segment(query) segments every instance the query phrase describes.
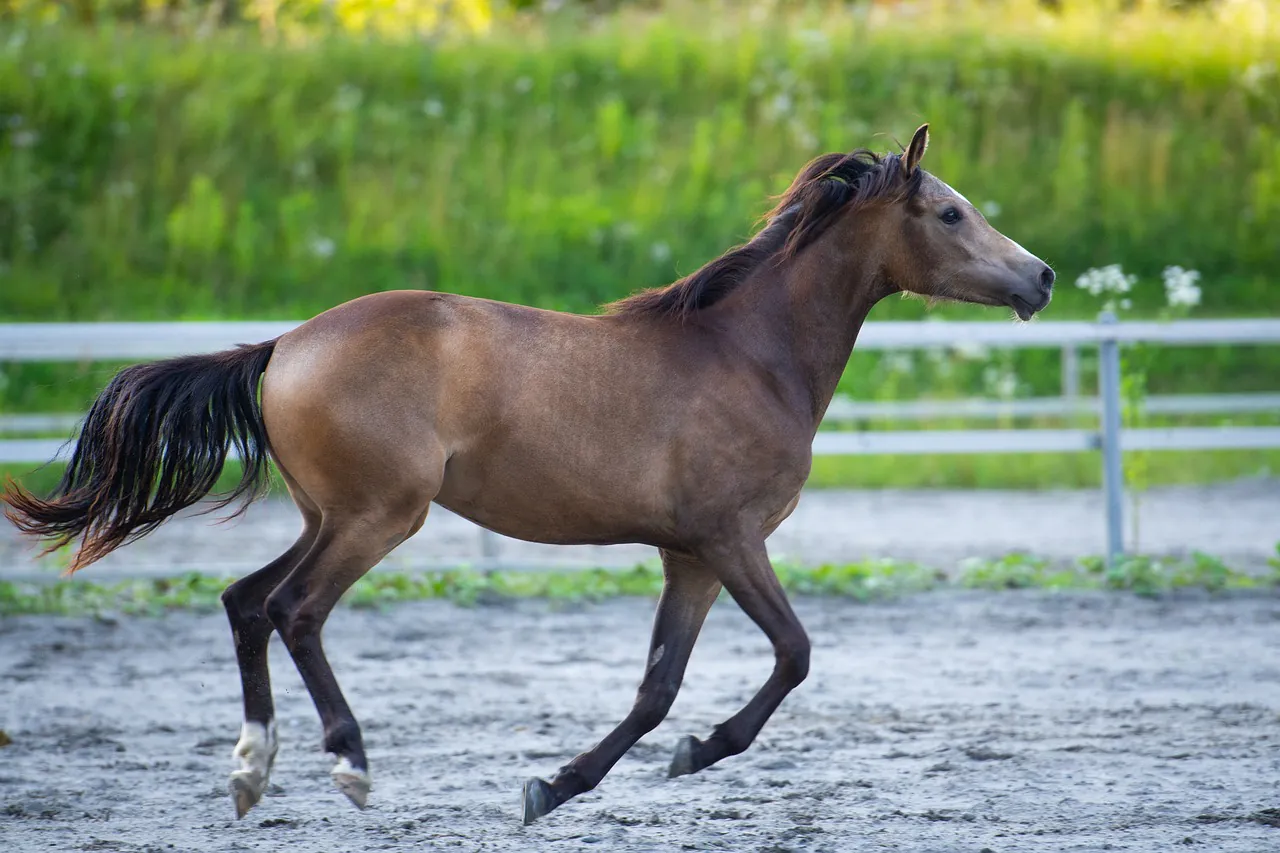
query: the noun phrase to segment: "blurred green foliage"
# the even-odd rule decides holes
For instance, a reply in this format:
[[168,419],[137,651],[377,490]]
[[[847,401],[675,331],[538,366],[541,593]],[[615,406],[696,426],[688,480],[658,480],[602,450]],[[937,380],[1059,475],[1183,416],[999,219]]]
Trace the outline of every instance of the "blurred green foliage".
[[[14,25],[0,41],[0,243],[7,319],[309,316],[357,294],[418,286],[579,311],[689,271],[741,239],[807,158],[867,144],[883,150],[927,119],[935,131],[928,166],[987,210],[994,223],[1058,267],[1065,285],[1053,310],[1058,317],[1085,309],[1068,285],[1082,269],[1114,261],[1148,278],[1173,262],[1203,272],[1208,313],[1267,312],[1280,308],[1280,290],[1270,285],[1280,213],[1280,41],[1273,27],[1207,26],[1199,15],[1044,14],[1015,4],[1006,18],[965,13],[961,3],[920,16],[828,6],[788,12],[712,4],[677,8],[660,17],[622,13],[559,25],[554,14],[495,29],[484,37],[405,42],[338,37],[271,43],[238,28],[188,36],[147,28]],[[918,316],[920,305],[895,303],[879,315]]]
[[[1280,291],[1273,283],[1280,221],[1280,17],[1269,2],[1237,0],[1174,13],[1157,4],[1063,2],[1056,13],[1031,0],[981,3],[562,3],[557,11],[513,11],[509,4],[431,0],[214,4],[164,0],[6,0],[0,28],[0,320],[261,318],[303,319],[364,292],[425,287],[579,312],[688,272],[742,239],[804,162],[819,152],[867,145],[887,151],[927,119],[935,132],[926,165],[977,203],[997,227],[1056,265],[1061,284],[1049,317],[1093,316],[1094,303],[1070,285],[1088,267],[1117,262],[1140,278],[1134,313],[1152,315],[1163,302],[1159,271],[1174,263],[1203,273],[1205,315],[1276,314]],[[841,391],[865,398],[1057,393],[1058,352],[1030,351],[996,355],[855,353]],[[1148,391],[1274,390],[1280,359],[1275,347],[1153,350]],[[102,367],[30,365],[0,371],[0,411],[82,411],[103,380]],[[920,301],[890,300],[872,319],[924,317]],[[937,316],[994,319],[990,309],[944,305]]]
[[[1212,592],[1272,590],[1280,585],[1280,572],[1254,575],[1231,568],[1212,556],[1197,552],[1183,560],[1158,559],[1142,555],[1127,556],[1108,569],[1097,556],[1058,566],[1031,555],[1015,553],[996,559],[967,559],[951,574],[913,563],[884,559],[814,566],[775,562],[773,566],[784,588],[793,595],[838,596],[866,603],[938,590],[974,589],[993,590],[1026,589],[1127,592],[1153,597],[1190,589]],[[408,601],[444,599],[465,607],[529,597],[554,601],[596,601],[623,596],[657,597],[662,587],[662,569],[655,562],[624,570],[602,568],[543,572],[481,571],[465,567],[433,572],[378,570],[363,576],[341,600],[345,606],[375,608]],[[0,615],[38,614],[85,615],[157,615],[176,610],[217,611],[220,607],[219,595],[233,579],[193,573],[175,577],[100,583],[80,578],[50,582],[0,580]]]

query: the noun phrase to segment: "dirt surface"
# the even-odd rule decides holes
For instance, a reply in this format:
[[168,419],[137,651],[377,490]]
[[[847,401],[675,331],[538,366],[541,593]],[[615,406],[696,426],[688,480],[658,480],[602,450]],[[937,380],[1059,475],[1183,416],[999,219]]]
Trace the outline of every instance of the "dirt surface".
[[[1103,496],[1098,490],[1025,491],[875,490],[808,490],[794,513],[769,539],[770,554],[806,563],[845,562],[871,557],[891,557],[949,570],[966,557],[999,557],[1018,550],[1066,562],[1105,550]],[[1141,500],[1139,551],[1154,555],[1183,556],[1201,549],[1244,571],[1263,571],[1280,537],[1280,479],[1271,478],[1208,486],[1154,488]],[[86,575],[98,580],[196,570],[240,576],[271,561],[293,543],[301,526],[297,510],[288,500],[272,499],[252,506],[246,515],[224,524],[212,523],[216,516],[187,516],[171,520],[152,535],[105,558]],[[484,560],[478,527],[437,506],[422,530],[383,561],[383,568],[420,568]],[[644,546],[572,547],[539,545],[498,537],[498,557],[510,564],[629,566],[656,557],[655,550]],[[32,547],[11,525],[0,523],[0,578],[41,572],[31,561]]]
[[526,602],[462,609],[442,601],[402,605],[381,612],[340,609],[325,632],[330,655],[365,731],[375,786],[368,810],[356,811],[331,785],[313,708],[278,641],[272,651],[282,744],[269,797],[239,823],[224,789],[241,712],[229,632],[220,613],[115,621],[25,617],[0,620],[0,726],[13,742],[0,750],[0,848],[8,850],[217,851],[284,850],[305,853],[452,848],[491,851],[572,850],[929,851],[1275,851],[1280,841],[1280,595],[1186,595],[1153,602],[1125,595],[948,592],[871,605],[803,598],[795,604],[815,643],[811,678],[781,707],[751,751],[693,777],[665,779],[671,748],[682,733],[704,735],[748,700],[772,663],[766,641],[730,601],[714,607],[670,719],[625,757],[600,787],[527,828],[519,824],[519,786],[527,775],[545,775],[603,735],[628,710],[644,661],[653,602],[631,598],[584,606]]

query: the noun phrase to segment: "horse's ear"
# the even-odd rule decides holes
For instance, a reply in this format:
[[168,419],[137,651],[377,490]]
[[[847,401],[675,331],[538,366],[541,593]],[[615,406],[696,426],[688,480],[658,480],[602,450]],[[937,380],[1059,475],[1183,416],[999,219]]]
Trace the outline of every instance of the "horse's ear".
[[908,147],[901,159],[902,168],[905,176],[910,176],[916,171],[927,149],[929,140],[928,123],[922,125],[916,130]]

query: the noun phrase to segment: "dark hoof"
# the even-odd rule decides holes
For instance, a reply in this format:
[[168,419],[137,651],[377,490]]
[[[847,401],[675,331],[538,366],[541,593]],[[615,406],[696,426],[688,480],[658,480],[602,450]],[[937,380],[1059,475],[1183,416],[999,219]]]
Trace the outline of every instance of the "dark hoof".
[[553,810],[557,806],[551,786],[541,779],[535,777],[527,780],[524,784],[522,794],[522,820],[524,825],[528,825]]
[[673,778],[698,772],[702,768],[696,763],[695,755],[700,743],[697,738],[690,736],[684,736],[678,741],[669,770],[668,777]]

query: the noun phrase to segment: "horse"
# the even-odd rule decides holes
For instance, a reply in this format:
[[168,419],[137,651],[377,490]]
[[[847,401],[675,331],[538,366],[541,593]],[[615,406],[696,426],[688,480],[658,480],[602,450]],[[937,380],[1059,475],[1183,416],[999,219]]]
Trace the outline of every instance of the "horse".
[[526,825],[597,785],[629,749],[663,720],[676,697],[704,618],[723,588],[768,637],[775,655],[771,674],[746,705],[702,738],[679,739],[668,775],[693,774],[747,749],[780,703],[809,674],[810,642],[771,566],[765,539],[795,509],[811,467],[812,442],[870,309],[891,293],[1006,307],[1024,322],[1049,304],[1055,275],[1050,266],[992,227],[970,202],[920,165],[930,140],[926,123],[900,152],[879,155],[865,148],[816,157],[796,176],[753,238],[668,286],[640,291],[593,314],[573,314],[431,291],[391,291],[365,295],[329,309],[274,340],[126,367],[109,382],[87,413],[64,477],[49,498],[39,498],[9,479],[3,494],[7,516],[25,533],[51,541],[46,552],[80,540],[68,571],[76,571],[152,530],[213,491],[231,446],[243,461],[243,478],[211,506],[244,508],[265,491],[272,462],[302,515],[302,533],[280,557],[230,585],[223,594],[242,682],[244,715],[229,786],[238,818],[260,802],[278,747],[267,655],[270,634],[278,632],[313,698],[336,785],[357,807],[365,808],[371,785],[363,736],[321,647],[321,628],[346,589],[423,525],[433,502],[504,536],[551,544],[641,543],[658,548],[664,575],[647,660],[633,706],[619,725],[547,780],[535,776],[522,785],[522,819]]

